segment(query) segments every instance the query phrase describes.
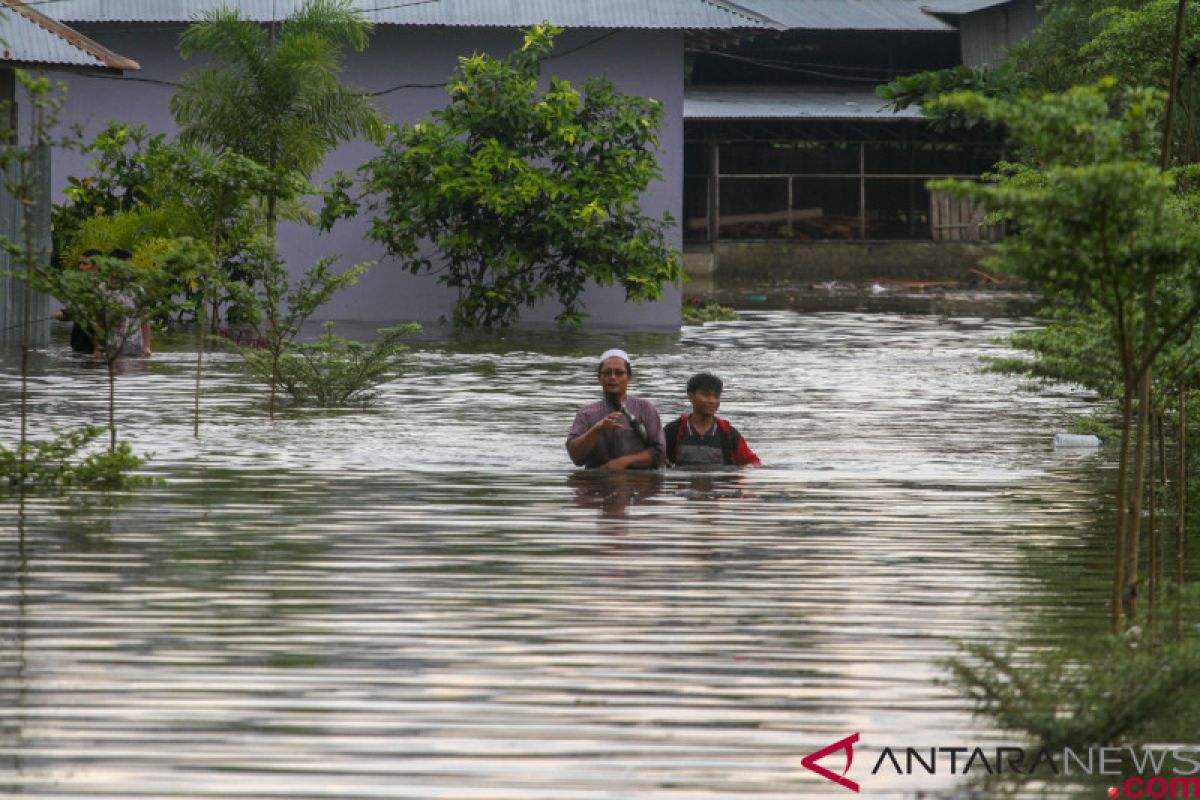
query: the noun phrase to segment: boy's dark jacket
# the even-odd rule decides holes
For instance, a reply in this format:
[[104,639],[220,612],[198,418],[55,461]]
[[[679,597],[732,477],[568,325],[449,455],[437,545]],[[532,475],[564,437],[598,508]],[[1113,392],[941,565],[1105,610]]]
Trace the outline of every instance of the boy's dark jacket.
[[[723,463],[727,465],[748,465],[761,466],[761,461],[749,447],[739,432],[725,420],[719,417],[715,417],[721,444]],[[663,430],[666,444],[668,462],[675,464],[679,446],[683,438],[690,415],[684,413],[680,418],[665,425]]]

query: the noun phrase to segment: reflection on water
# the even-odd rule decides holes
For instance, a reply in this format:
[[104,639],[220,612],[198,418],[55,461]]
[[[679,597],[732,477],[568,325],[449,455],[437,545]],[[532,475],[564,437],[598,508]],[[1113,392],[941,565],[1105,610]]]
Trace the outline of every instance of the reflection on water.
[[[1029,562],[1032,554],[1048,553],[1072,570],[1099,569],[1100,555],[1079,546],[1079,531],[1092,523],[1100,455],[1056,454],[1050,445],[1065,412],[1085,407],[1080,396],[1023,393],[1013,378],[978,373],[978,359],[1020,323],[984,319],[777,312],[683,331],[679,337],[523,332],[488,338],[428,331],[415,348],[410,373],[387,386],[381,405],[366,411],[291,411],[272,420],[230,356],[217,354],[208,377],[201,438],[190,436],[190,353],[165,351],[122,376],[117,395],[124,434],[166,483],[132,496],[31,497],[18,532],[10,521],[0,547],[0,796],[73,798],[663,798],[830,797],[844,791],[800,767],[803,756],[855,731],[862,735],[851,776],[875,797],[960,796],[971,790],[954,777],[869,774],[881,748],[1006,742],[937,679],[957,640],[1017,638],[1027,620],[1051,612],[1069,624],[1103,616],[1103,588],[1059,606]],[[756,471],[602,475],[572,471],[562,443],[577,406],[595,399],[594,358],[610,345],[635,353],[635,393],[654,399],[666,416],[685,410],[684,381],[695,370],[712,369],[727,381],[724,409],[768,465]],[[37,355],[31,396],[39,430],[104,419],[104,375],[57,342]],[[15,436],[15,353],[4,352],[0,436]],[[2,518],[16,522],[16,499],[5,498]]]

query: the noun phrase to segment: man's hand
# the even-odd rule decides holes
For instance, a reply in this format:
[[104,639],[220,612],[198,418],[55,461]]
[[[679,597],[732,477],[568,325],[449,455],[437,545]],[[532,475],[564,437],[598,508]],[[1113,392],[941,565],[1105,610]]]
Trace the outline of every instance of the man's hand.
[[591,430],[598,432],[606,430],[615,430],[624,428],[623,421],[623,415],[620,411],[615,411],[603,418],[593,425]]

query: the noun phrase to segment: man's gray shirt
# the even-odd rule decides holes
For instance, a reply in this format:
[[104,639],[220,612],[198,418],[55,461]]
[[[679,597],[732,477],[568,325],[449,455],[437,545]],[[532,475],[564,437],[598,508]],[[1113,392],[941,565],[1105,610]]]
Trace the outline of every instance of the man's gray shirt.
[[[624,420],[622,429],[601,431],[594,447],[582,463],[577,461],[577,465],[592,468],[602,466],[613,458],[636,453],[649,449],[653,457],[653,466],[658,467],[664,463],[665,443],[660,416],[655,406],[649,401],[626,395],[625,406],[629,413],[645,425],[649,441],[645,442],[630,428],[628,420]],[[605,399],[588,405],[579,410],[567,438],[567,443],[584,434],[600,420],[615,410]]]

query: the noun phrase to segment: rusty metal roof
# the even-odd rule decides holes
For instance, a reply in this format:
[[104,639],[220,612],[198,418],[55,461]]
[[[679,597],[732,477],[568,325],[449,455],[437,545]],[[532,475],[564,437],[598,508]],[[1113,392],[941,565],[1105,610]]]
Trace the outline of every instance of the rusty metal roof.
[[928,31],[954,31],[954,27],[924,11],[922,5],[933,0],[738,0],[741,5],[780,23],[788,29],[833,30]]
[[[541,0],[353,0],[372,22],[383,25],[524,27],[547,20],[562,27],[701,30],[776,29],[780,27],[769,18],[747,7],[741,0]],[[209,10],[229,4],[228,0],[55,0],[54,11],[57,18],[73,23],[96,22],[192,22]],[[234,6],[247,18],[264,22],[283,19],[298,8],[303,0],[238,0]]]
[[911,107],[894,113],[885,106],[885,101],[868,89],[854,89],[813,87],[802,89],[765,89],[757,87],[725,87],[688,90],[684,93],[684,120],[876,120],[880,121],[924,119],[918,109]]
[[141,69],[137,63],[106,48],[62,23],[48,17],[18,0],[0,0],[0,38],[3,42],[0,52],[0,64],[15,66],[39,66],[47,68],[96,70],[114,72]]

